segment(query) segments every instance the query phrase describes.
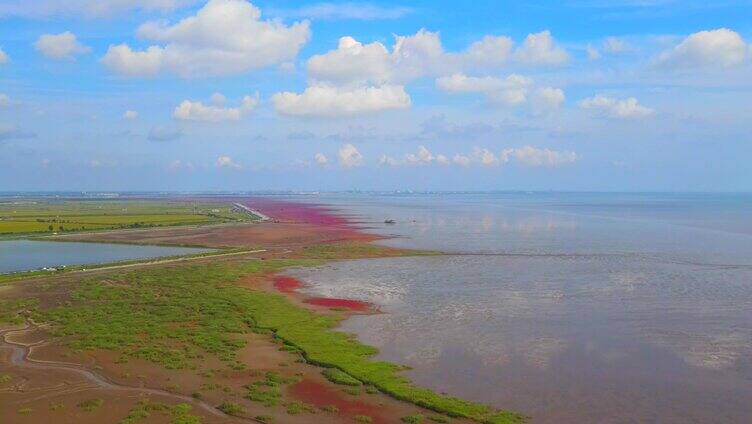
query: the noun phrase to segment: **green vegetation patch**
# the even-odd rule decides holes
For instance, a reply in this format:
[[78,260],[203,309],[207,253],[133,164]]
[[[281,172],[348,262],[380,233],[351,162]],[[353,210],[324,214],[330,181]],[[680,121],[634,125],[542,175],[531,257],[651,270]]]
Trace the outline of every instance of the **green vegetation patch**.
[[246,343],[236,336],[249,332],[254,325],[247,300],[256,296],[255,292],[223,282],[233,281],[247,274],[277,270],[282,266],[289,265],[287,261],[251,261],[232,266],[224,265],[202,265],[169,267],[125,273],[82,281],[73,293],[70,306],[55,308],[42,312],[38,319],[56,324],[54,335],[70,337],[69,346],[75,349],[105,349],[121,351],[125,355],[159,363],[170,369],[186,368],[208,353],[228,362],[235,361],[237,352]]
[[245,409],[237,403],[230,401],[225,401],[216,408],[228,415],[237,416],[241,416],[245,413]]
[[162,200],[67,200],[63,201],[39,200],[0,202],[0,235],[13,235],[39,233],[54,233],[96,230],[203,224],[250,221],[259,218],[236,209],[228,203],[212,203]]
[[308,413],[317,413],[315,406],[299,401],[288,403],[287,408],[287,413],[291,415],[297,415],[305,412]]
[[135,407],[130,410],[127,417],[120,421],[120,424],[137,424],[147,419],[154,413],[162,415],[166,415],[171,417],[170,424],[201,424],[201,418],[190,414],[192,407],[184,403],[178,404],[172,407],[166,404],[158,402],[153,402],[149,400],[142,400],[137,403]]
[[37,306],[38,302],[34,299],[16,299],[4,300],[0,299],[0,323],[17,324],[22,324],[25,320],[24,315],[33,312]]
[[[352,336],[335,330],[342,317],[338,314],[322,315],[294,305],[279,294],[240,287],[231,283],[251,274],[277,271],[290,266],[311,266],[321,262],[308,260],[269,260],[232,263],[194,265],[142,270],[83,281],[73,294],[71,305],[43,311],[38,319],[53,323],[57,335],[69,337],[71,347],[82,349],[111,349],[159,363],[169,368],[186,367],[206,353],[233,362],[243,342],[237,335],[261,329],[269,330],[285,343],[300,349],[308,362],[329,368],[337,369],[354,379],[395,397],[449,416],[464,417],[491,424],[517,423],[523,420],[521,415],[492,409],[488,406],[437,393],[414,385],[399,373],[405,368],[386,362],[372,360],[377,349],[362,344]],[[280,396],[280,382],[268,375],[265,380],[247,386],[249,399],[268,405],[276,404]]]
[[87,412],[92,412],[100,408],[104,403],[105,402],[101,399],[91,399],[80,402],[77,406]]
[[279,401],[281,397],[281,385],[294,383],[298,381],[296,378],[283,378],[280,374],[273,372],[267,372],[264,379],[255,382],[247,386],[248,391],[245,397],[250,400],[261,403],[266,406],[269,407],[276,405]]
[[328,380],[336,384],[352,386],[359,386],[363,383],[337,368],[328,368],[321,372]]

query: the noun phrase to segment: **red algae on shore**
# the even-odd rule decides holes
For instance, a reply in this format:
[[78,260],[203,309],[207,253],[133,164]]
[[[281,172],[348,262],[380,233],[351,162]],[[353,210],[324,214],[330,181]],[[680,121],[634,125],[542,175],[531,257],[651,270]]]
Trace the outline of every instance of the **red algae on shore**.
[[302,282],[296,278],[284,276],[275,276],[272,280],[275,288],[280,292],[288,294],[293,293],[304,286]]
[[264,198],[251,198],[241,201],[245,205],[254,208],[272,217],[276,220],[310,224],[325,226],[347,227],[353,224],[347,217],[333,213],[331,209],[326,208],[321,205]]
[[359,415],[370,416],[376,424],[390,422],[381,415],[383,409],[380,405],[372,404],[356,399],[349,399],[344,395],[342,391],[331,387],[325,384],[310,380],[305,379],[289,388],[290,394],[295,398],[318,407],[329,406],[335,406],[341,415],[348,417],[352,417]]
[[344,308],[349,310],[362,312],[370,309],[371,305],[366,302],[356,300],[335,298],[314,297],[305,299],[304,303],[332,308]]
[[[359,312],[367,311],[371,308],[371,304],[367,302],[349,299],[318,297],[307,297],[302,302],[317,306],[321,306],[331,308],[341,308]],[[272,278],[273,285],[275,289],[284,294],[292,294],[297,293],[298,289],[304,287],[304,283],[296,278],[282,275],[277,275]]]

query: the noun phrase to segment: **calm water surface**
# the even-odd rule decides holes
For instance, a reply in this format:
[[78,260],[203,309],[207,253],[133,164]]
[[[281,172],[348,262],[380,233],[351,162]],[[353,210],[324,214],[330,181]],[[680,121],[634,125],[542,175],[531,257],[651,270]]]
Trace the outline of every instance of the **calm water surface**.
[[[624,423],[628,422],[715,423],[752,423],[752,195],[705,195],[501,194],[495,195],[321,197],[315,200],[361,215],[374,232],[402,236],[385,242],[392,246],[440,249],[458,254],[446,257],[346,261],[292,273],[310,283],[312,293],[368,300],[380,304],[385,314],[349,318],[343,329],[357,333],[364,342],[379,347],[381,358],[412,366],[411,379],[440,391],[524,412],[537,423]],[[386,217],[397,220],[396,226],[380,224]]]
[[98,264],[119,261],[142,259],[169,256],[194,254],[208,251],[209,249],[157,246],[92,243],[64,242],[34,241],[28,240],[9,240],[0,242],[0,273],[14,272],[39,269],[45,267],[55,267],[63,265]]

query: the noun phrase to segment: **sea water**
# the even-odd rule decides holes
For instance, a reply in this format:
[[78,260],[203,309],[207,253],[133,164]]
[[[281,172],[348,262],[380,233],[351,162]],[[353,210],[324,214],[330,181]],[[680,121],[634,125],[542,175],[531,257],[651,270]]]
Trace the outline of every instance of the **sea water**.
[[[366,300],[377,304],[384,313],[347,319],[342,328],[380,350],[379,358],[412,366],[407,375],[417,383],[439,391],[528,414],[535,423],[709,422],[752,423],[752,196],[745,194],[655,194],[505,193],[497,194],[415,195],[328,195],[313,200],[361,217],[367,231],[396,237],[382,242],[390,246],[444,250],[450,256],[341,261],[318,268],[291,272],[311,285],[308,290],[318,295]],[[394,225],[383,224],[386,219],[396,220]]]

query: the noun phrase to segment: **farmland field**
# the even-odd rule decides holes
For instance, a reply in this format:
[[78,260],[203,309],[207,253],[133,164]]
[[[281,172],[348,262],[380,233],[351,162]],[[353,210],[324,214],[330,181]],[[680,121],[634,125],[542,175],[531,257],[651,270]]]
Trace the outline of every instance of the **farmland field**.
[[8,201],[0,201],[0,235],[14,235],[69,232],[96,230],[206,224],[250,221],[253,217],[243,212],[233,210],[232,204],[219,202],[209,203],[161,200],[157,201],[141,200],[96,201],[88,200],[44,200]]

